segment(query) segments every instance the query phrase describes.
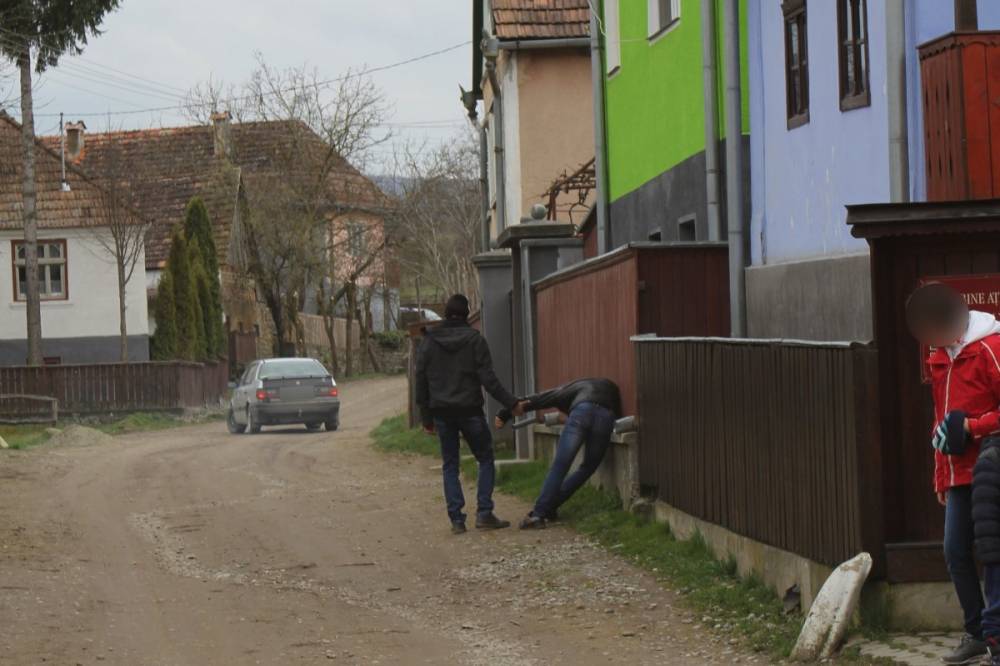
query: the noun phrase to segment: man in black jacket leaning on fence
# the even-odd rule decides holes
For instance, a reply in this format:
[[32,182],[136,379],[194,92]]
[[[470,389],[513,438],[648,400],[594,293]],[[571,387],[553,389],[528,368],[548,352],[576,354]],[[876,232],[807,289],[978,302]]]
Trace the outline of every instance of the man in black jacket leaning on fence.
[[509,527],[510,523],[499,519],[494,515],[493,493],[495,472],[492,436],[484,415],[483,388],[507,409],[518,415],[524,412],[516,399],[501,383],[494,372],[489,348],[484,338],[468,324],[469,304],[465,296],[456,293],[447,303],[444,322],[434,329],[428,330],[418,352],[416,372],[416,402],[420,408],[423,426],[428,435],[437,432],[441,445],[444,492],[453,534],[465,533],[464,495],[459,477],[460,435],[464,436],[479,465],[476,528],[481,529],[497,529]]

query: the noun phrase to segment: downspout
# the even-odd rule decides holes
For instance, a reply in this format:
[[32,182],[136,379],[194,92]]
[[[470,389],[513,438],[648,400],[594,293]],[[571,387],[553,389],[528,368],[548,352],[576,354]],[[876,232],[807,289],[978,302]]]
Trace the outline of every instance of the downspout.
[[724,0],[724,30],[726,153],[727,221],[729,244],[730,310],[732,337],[744,337],[746,332],[746,315],[745,266],[746,245],[744,205],[742,114],[742,100],[740,66],[739,0]]
[[475,127],[479,137],[479,176],[481,207],[480,232],[480,252],[486,252],[490,250],[489,216],[488,146],[487,129],[477,121],[477,106],[478,96],[475,91],[466,91],[463,88],[461,98],[471,124]]
[[719,180],[719,152],[717,128],[718,124],[718,90],[717,86],[715,0],[701,0],[702,10],[703,76],[704,115],[705,123],[705,174],[706,184],[708,240],[716,242],[721,240],[720,187]]
[[597,250],[598,256],[607,253],[611,246],[610,230],[608,223],[608,210],[606,168],[606,134],[604,104],[604,64],[602,59],[599,21],[595,11],[590,11],[590,39],[592,74],[593,109],[595,163],[596,197],[596,218]]
[[904,0],[886,0],[886,43],[888,108],[890,203],[909,202],[910,196],[908,138],[906,60],[906,13]]
[[506,192],[505,182],[506,178],[503,127],[503,99],[496,71],[497,60],[499,55],[499,40],[484,33],[483,48],[486,70],[493,98],[493,121],[496,176],[496,204],[497,236],[507,227],[505,198]]

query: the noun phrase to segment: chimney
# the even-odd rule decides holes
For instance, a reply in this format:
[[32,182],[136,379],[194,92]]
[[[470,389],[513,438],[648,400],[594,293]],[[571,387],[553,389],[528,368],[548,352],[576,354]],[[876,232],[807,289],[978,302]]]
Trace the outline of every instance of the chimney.
[[232,154],[230,113],[227,111],[212,113],[211,118],[213,128],[214,148],[214,157],[232,159]]
[[65,127],[66,137],[66,157],[71,161],[75,161],[82,155],[84,148],[84,136],[86,128],[85,124],[82,120],[74,123],[67,123]]

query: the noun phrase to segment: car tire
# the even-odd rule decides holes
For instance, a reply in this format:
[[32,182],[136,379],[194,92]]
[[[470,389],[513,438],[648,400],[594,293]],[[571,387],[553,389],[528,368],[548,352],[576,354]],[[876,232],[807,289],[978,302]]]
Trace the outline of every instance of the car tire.
[[331,432],[337,431],[339,427],[339,420],[329,420],[325,422],[325,427],[326,431]]
[[310,431],[318,431],[323,424],[318,422],[311,422],[309,423],[305,423],[305,427]]
[[244,424],[240,424],[235,421],[234,413],[231,406],[227,413],[227,427],[230,434],[243,434],[245,431],[247,426]]
[[254,418],[254,412],[248,405],[247,410],[247,423],[246,430],[251,434],[258,434],[261,430],[261,426],[259,422]]

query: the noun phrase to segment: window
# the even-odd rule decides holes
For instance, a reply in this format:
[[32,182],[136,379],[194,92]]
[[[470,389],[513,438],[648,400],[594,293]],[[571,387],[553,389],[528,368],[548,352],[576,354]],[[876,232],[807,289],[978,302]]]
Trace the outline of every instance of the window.
[[[64,300],[68,299],[66,240],[40,240],[37,245],[39,270],[40,294],[42,300]],[[26,248],[23,242],[12,241],[13,251],[14,295],[15,301],[25,301],[27,296]]]
[[604,0],[604,17],[606,61],[606,70],[609,75],[619,70],[621,66],[621,43],[619,19],[619,0]]
[[662,230],[656,230],[648,235],[648,240],[652,242],[662,242]]
[[786,0],[783,4],[786,72],[786,93],[788,128],[790,129],[806,124],[809,119],[809,91],[806,0]]
[[652,38],[656,37],[668,30],[671,27],[680,19],[680,0],[648,0],[648,36]]
[[697,235],[696,216],[692,215],[689,215],[678,219],[678,240],[682,242],[693,242],[697,241]]
[[366,249],[365,227],[362,223],[356,222],[349,222],[347,226],[348,234],[348,246],[350,254],[355,257],[360,257],[365,253]]
[[844,111],[869,106],[870,102],[868,48],[868,37],[866,0],[838,0],[838,53],[840,80],[840,109]]

